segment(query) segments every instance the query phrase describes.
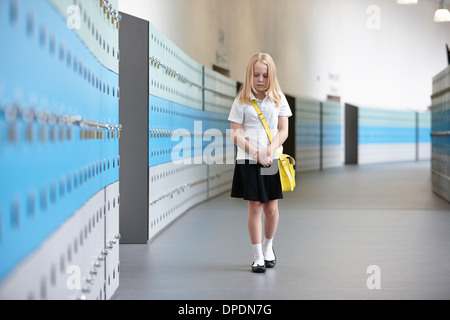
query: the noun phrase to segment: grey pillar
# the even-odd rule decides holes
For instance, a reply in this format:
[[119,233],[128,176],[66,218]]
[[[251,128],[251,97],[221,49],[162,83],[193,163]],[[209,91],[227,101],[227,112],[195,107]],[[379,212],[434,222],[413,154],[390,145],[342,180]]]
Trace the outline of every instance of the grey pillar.
[[149,60],[149,22],[144,20],[122,13],[122,19],[120,23],[119,40],[120,56],[119,73],[120,99],[119,114],[122,127],[120,142],[120,224],[121,243],[148,243],[148,196],[148,136]]
[[345,107],[345,164],[358,164],[358,108],[354,106],[346,104]]

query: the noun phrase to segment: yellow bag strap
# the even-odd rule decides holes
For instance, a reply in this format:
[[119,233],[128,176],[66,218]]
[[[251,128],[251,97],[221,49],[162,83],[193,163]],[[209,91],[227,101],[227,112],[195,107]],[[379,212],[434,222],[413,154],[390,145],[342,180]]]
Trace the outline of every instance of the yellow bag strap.
[[[273,139],[269,128],[267,124],[266,120],[258,105],[255,100],[252,99],[251,101],[263,125],[265,129],[270,142],[271,143]],[[277,153],[281,160],[281,155],[278,149],[277,148]]]
[[264,116],[255,100],[251,100],[254,107],[255,108],[258,115],[266,131],[270,142],[272,142],[272,137],[271,133]]
[[[260,109],[255,100],[251,99],[252,103],[265,129],[270,142],[271,144],[272,140],[272,136],[271,133],[264,116]],[[286,159],[281,159],[283,158],[281,153],[277,148],[277,153],[284,168],[285,167],[289,164],[288,163]],[[292,187],[293,180],[294,180],[289,171],[290,170],[286,170],[286,172],[290,181]]]

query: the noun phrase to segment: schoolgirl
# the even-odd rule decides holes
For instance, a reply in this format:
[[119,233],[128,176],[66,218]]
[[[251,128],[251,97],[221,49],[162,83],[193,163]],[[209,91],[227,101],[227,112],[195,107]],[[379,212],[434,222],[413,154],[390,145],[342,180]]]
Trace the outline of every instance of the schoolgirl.
[[[293,116],[290,107],[278,83],[275,64],[271,56],[266,53],[257,53],[251,57],[247,67],[245,83],[233,103],[228,120],[231,121],[231,137],[238,148],[231,193],[231,197],[241,198],[248,201],[248,229],[253,250],[253,262],[251,268],[253,272],[265,272],[267,268],[273,268],[276,263],[276,256],[272,245],[278,224],[279,218],[278,200],[283,198],[278,168],[278,162],[277,149],[282,152],[282,145],[288,136],[288,117]],[[265,117],[273,137],[271,144],[263,125],[251,101],[255,100]],[[263,226],[262,217],[264,211],[264,240],[262,240]]]

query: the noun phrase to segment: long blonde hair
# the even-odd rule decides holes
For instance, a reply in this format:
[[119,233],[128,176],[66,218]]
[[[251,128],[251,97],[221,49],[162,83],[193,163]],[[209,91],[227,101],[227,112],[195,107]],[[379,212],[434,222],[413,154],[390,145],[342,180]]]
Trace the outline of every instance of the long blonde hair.
[[257,92],[256,91],[253,85],[254,66],[258,61],[264,64],[268,67],[268,87],[265,93],[275,104],[277,108],[280,106],[282,98],[282,91],[279,85],[277,78],[277,72],[275,64],[272,58],[269,54],[265,53],[255,53],[251,58],[247,66],[245,83],[244,84],[237,96],[238,100],[245,104],[250,103],[253,92]]

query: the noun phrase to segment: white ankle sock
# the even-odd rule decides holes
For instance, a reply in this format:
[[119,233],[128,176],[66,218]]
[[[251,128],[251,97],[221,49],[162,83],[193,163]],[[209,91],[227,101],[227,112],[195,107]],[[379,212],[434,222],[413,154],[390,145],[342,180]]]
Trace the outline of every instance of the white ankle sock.
[[270,261],[275,260],[275,256],[273,252],[272,244],[273,242],[273,238],[271,239],[264,238],[263,244],[262,246],[263,248],[264,260],[266,260]]
[[264,265],[264,257],[261,243],[257,244],[252,244],[253,251],[254,255],[254,265]]

